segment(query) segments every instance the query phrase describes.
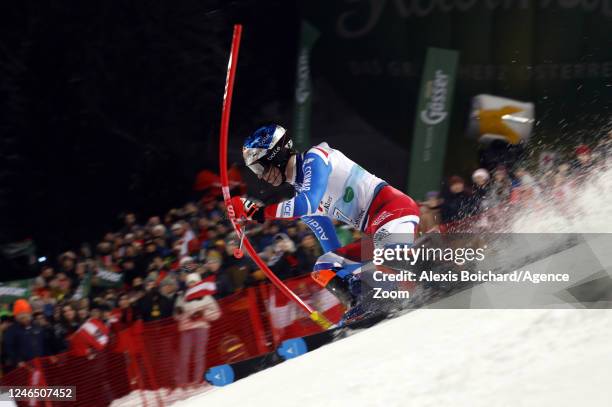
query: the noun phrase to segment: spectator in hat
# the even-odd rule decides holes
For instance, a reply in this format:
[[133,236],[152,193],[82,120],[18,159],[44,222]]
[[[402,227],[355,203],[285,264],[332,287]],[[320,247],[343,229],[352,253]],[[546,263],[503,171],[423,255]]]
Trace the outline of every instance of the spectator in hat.
[[172,228],[171,228],[173,236],[176,239],[174,244],[179,246],[178,257],[181,258],[190,254],[190,253],[197,252],[199,248],[199,243],[195,235],[189,226],[187,222],[181,221],[173,224]]
[[144,270],[141,269],[137,263],[137,259],[134,257],[124,257],[119,261],[120,272],[123,273],[123,278],[127,281],[131,281],[135,278],[144,275]]
[[63,253],[59,257],[59,272],[65,276],[70,280],[70,288],[74,287],[77,279],[76,274],[76,264],[77,258],[76,254],[72,251],[68,251]]
[[162,296],[166,297],[173,305],[176,299],[176,295],[178,288],[178,284],[175,277],[172,274],[165,277],[160,283],[159,290]]
[[312,270],[313,267],[317,259],[322,255],[322,251],[320,246],[313,234],[307,234],[302,238],[300,243],[296,252],[296,256],[298,260],[298,270],[303,271]]
[[158,224],[152,227],[152,236],[155,238],[164,238],[165,240],[166,234],[166,227],[162,224]]
[[490,174],[487,170],[483,168],[479,168],[473,172],[472,177],[473,186],[472,187],[472,198],[473,212],[476,213],[489,209],[489,204],[486,199],[489,189]]
[[136,307],[143,321],[148,322],[168,318],[173,315],[174,301],[174,296],[170,295],[164,295],[163,293],[166,288],[161,288],[166,286],[167,281],[163,279],[161,287],[155,287],[155,278],[153,277],[151,287],[146,292],[137,302]]
[[291,240],[295,242],[297,242],[301,241],[301,236],[299,234],[298,228],[296,227],[295,223],[288,223],[286,227],[286,233]]
[[[92,314],[69,338],[69,353],[66,358],[74,366],[86,366],[86,375],[78,375],[71,377],[71,384],[75,385],[83,394],[96,394],[97,405],[108,405],[113,398],[113,390],[109,382],[108,353],[103,351],[110,345],[110,330],[106,323],[105,318],[109,312],[106,305],[100,305],[96,301],[92,305]],[[117,375],[116,371],[109,374]]]
[[26,299],[19,299],[14,302],[13,312],[15,323],[4,332],[2,340],[6,356],[6,365],[7,371],[24,366],[29,360],[49,354],[48,345],[45,340],[45,336],[42,327],[33,321],[32,308]]
[[40,276],[43,280],[44,278],[45,286],[47,288],[49,284],[53,279],[55,275],[55,271],[54,268],[49,265],[43,265],[41,269]]
[[192,202],[187,202],[183,207],[183,218],[193,227],[197,226],[198,217],[199,213],[199,210],[196,204]]
[[508,203],[512,187],[511,180],[507,172],[506,168],[502,166],[498,166],[493,173],[493,179],[489,188],[489,192],[486,197],[488,209],[489,208],[497,207]]
[[148,220],[146,226],[146,228],[150,230],[151,229],[157,225],[161,224],[161,220],[159,216],[151,216]]
[[98,263],[106,267],[110,267],[112,264],[112,255],[113,247],[111,242],[107,241],[104,241],[99,243],[96,247],[97,257]]
[[226,239],[221,261],[223,267],[224,273],[230,277],[234,290],[243,288],[250,269],[249,261],[245,256],[238,258],[234,257],[235,250],[239,249],[239,241],[234,235],[230,238]]
[[134,309],[127,293],[124,293],[118,296],[117,305],[111,313],[112,316],[110,321],[111,323],[111,330],[117,334],[118,334],[123,330],[128,328],[138,319],[137,314]]
[[210,226],[208,219],[204,217],[200,217],[196,222],[196,226],[195,230],[197,231],[197,237],[198,241],[203,242],[204,242],[208,239],[208,235],[207,231]]
[[44,278],[41,276],[39,276],[35,278],[31,288],[33,293],[38,297],[41,298],[49,298],[51,295],[51,293]]
[[424,233],[428,233],[437,231],[441,220],[441,205],[442,201],[440,198],[438,191],[431,191],[426,193],[426,198],[420,207],[421,211],[419,229]]
[[277,233],[274,237],[274,242],[272,246],[272,254],[268,260],[268,265],[273,272],[281,279],[286,279],[299,275],[298,266],[299,263],[295,253],[296,251],[295,243],[284,233]]
[[13,324],[13,317],[11,312],[7,309],[2,309],[0,312],[0,374],[7,374],[7,360],[8,362],[7,354],[7,350],[5,349],[4,334]]
[[518,167],[514,173],[519,184],[511,191],[511,201],[516,202],[525,203],[535,198],[541,194],[541,190],[535,178],[523,167]]
[[66,303],[61,306],[61,315],[58,322],[55,323],[53,327],[54,333],[54,353],[60,353],[66,351],[69,345],[68,341],[68,337],[74,333],[78,329],[80,325],[77,313],[74,307],[71,303]]
[[160,251],[158,249],[157,245],[153,239],[146,239],[143,244],[143,253],[142,255],[144,263],[148,266],[152,263],[154,258],[159,255]]
[[148,265],[148,272],[155,272],[163,278],[168,272],[168,270],[163,258],[159,255],[155,255],[151,260]]
[[442,221],[445,223],[451,223],[464,218],[470,215],[471,197],[466,188],[465,181],[460,177],[455,175],[449,178],[448,187],[443,198],[443,202],[441,208]]
[[189,256],[185,256],[180,259],[178,264],[180,269],[186,268],[187,269],[194,270],[196,267],[196,263],[193,257]]
[[144,281],[144,286],[145,292],[148,292],[156,288],[159,277],[159,274],[155,271],[151,272],[150,271]]
[[202,268],[202,278],[213,277],[216,285],[216,292],[214,295],[215,298],[219,299],[234,293],[234,288],[232,278],[226,270],[222,269],[223,262],[223,258],[220,252],[216,250],[209,250],[206,257],[206,260]]
[[158,254],[164,258],[168,258],[172,256],[172,252],[171,248],[167,242],[165,238],[158,238],[154,239],[156,245],[158,249]]
[[50,322],[46,315],[41,311],[34,311],[32,315],[33,317],[33,322],[41,329],[44,341],[44,345],[48,355],[59,353],[55,351],[54,347],[56,343],[54,333],[53,327]]
[[176,353],[173,349],[175,340],[176,322],[172,317],[177,296],[177,284],[175,273],[170,273],[160,281],[159,288],[152,291],[142,299],[146,302],[140,304],[148,308],[147,315],[148,322],[154,319],[158,322],[148,325],[148,340],[143,344],[151,353],[153,365],[159,369],[159,374],[158,378],[161,383],[169,383],[174,382]]
[[[119,295],[116,306],[112,311],[108,323],[111,334],[110,348],[114,351],[107,356],[106,369],[110,383],[115,383],[111,386],[112,398],[116,399],[130,392],[130,379],[139,374],[140,368],[139,364],[140,360],[139,355],[144,351],[144,344],[142,336],[143,332],[143,328],[142,321],[138,319],[138,314],[133,307],[128,294],[124,293]],[[159,349],[159,351],[169,352],[168,349]],[[156,368],[161,368],[157,364]]]
[[576,147],[575,152],[575,159],[573,165],[573,172],[577,177],[581,177],[585,175],[592,169],[594,162],[593,162],[591,149],[586,144],[581,144]]
[[133,212],[129,212],[125,214],[124,219],[124,226],[120,232],[123,234],[127,234],[131,232],[134,232],[138,227],[137,223],[136,216]]
[[69,297],[72,281],[63,273],[58,273],[52,281],[50,282],[49,287],[51,291],[51,296],[58,301],[61,301]]
[[[177,367],[176,381],[178,386],[184,387],[197,385],[202,381],[205,369],[205,354],[207,347],[210,322],[217,320],[221,315],[220,309],[212,294],[214,294],[214,285],[202,280],[201,276],[196,272],[188,274],[186,279],[187,287],[186,293],[177,299],[175,317],[179,324],[180,337],[179,352],[179,359]],[[192,373],[190,365],[193,360],[195,368]]]
[[79,320],[80,321],[86,321],[89,317],[89,306],[80,305],[77,310],[77,316]]

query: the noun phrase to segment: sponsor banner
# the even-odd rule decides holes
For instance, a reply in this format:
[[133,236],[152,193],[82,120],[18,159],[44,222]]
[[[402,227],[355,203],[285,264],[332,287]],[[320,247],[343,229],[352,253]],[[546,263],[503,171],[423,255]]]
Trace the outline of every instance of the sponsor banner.
[[472,107],[468,124],[468,135],[476,139],[481,142],[488,142],[496,139],[500,139],[511,144],[517,144],[522,141],[526,141],[530,136],[533,128],[535,113],[534,104],[497,96],[483,94],[475,96],[472,100]]
[[292,133],[296,148],[301,151],[305,150],[310,147],[310,129],[312,94],[312,90],[310,70],[310,56],[311,50],[319,36],[318,30],[306,21],[302,21],[301,30],[299,52],[297,57],[295,101],[293,131]]
[[460,17],[473,15],[474,13],[501,14],[515,12],[539,12],[543,14],[551,12],[571,14],[584,12],[598,14],[608,18],[612,17],[612,3],[608,0],[549,0],[537,2],[525,0],[505,0],[501,1],[493,0],[486,1],[470,0],[408,0],[398,1],[376,0],[355,0],[344,2],[348,4],[339,11],[335,26],[338,36],[345,38],[359,38],[365,36],[389,23],[389,15],[393,16],[397,23],[408,19],[413,20],[424,19],[433,15],[447,15],[452,14]]
[[422,199],[427,191],[438,190],[441,182],[444,163],[447,136],[452,106],[453,92],[459,55],[457,51],[434,48],[428,48],[415,119],[410,165],[408,177],[408,193],[417,199]]
[[[457,72],[447,147],[453,153],[446,156],[445,169],[447,174],[467,172],[466,160],[472,159],[472,170],[477,164],[477,143],[465,139],[466,119],[472,98],[479,94],[493,94],[534,103],[537,116],[537,137],[545,143],[575,145],[577,134],[586,141],[608,127],[609,114],[602,114],[602,107],[612,105],[612,87],[605,85],[612,79],[612,54],[609,40],[612,36],[612,0],[553,0],[547,1],[509,0],[360,0],[329,2],[322,8],[318,2],[300,0],[300,14],[321,32],[310,58],[310,71],[316,73],[315,90],[319,96],[313,100],[313,112],[324,112],[325,121],[313,123],[312,134],[333,141],[325,132],[328,128],[344,130],[357,141],[342,149],[349,156],[359,157],[359,163],[393,184],[405,186],[408,180],[398,174],[398,169],[408,158],[412,140],[406,133],[414,127],[416,107],[426,51],[430,46],[458,50],[461,56]],[[403,157],[384,163],[377,154],[369,154],[373,144],[383,146],[378,137],[396,144]],[[360,133],[369,137],[376,143],[360,141]],[[408,171],[401,168],[401,175]]]
[[25,279],[8,282],[0,282],[0,304],[9,304],[20,298],[27,298],[31,296],[31,288],[34,282],[34,279]]
[[120,287],[123,283],[123,277],[122,273],[119,273],[104,269],[101,268],[97,270],[94,279],[94,285],[101,287]]

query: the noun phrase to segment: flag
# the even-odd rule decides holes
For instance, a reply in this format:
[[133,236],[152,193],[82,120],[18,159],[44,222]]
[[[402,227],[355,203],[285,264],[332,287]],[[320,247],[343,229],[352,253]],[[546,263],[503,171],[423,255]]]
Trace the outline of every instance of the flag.
[[91,284],[91,272],[87,272],[81,281],[74,294],[72,298],[74,300],[80,300],[80,299],[88,297],[90,292]]
[[[269,291],[268,305],[268,309],[274,337],[276,341],[313,334],[320,331],[319,327],[311,321],[301,308],[298,307],[296,303],[290,300],[279,292],[276,288],[272,287]],[[321,287],[312,280],[309,276],[290,280],[285,282],[289,288],[315,309],[325,315],[331,322],[338,322],[344,313],[345,309],[338,299],[326,289]]]
[[84,356],[88,354],[90,349],[92,348],[99,351],[103,350],[109,342],[109,328],[101,321],[95,318],[89,318],[70,338],[71,350],[78,356]]
[[526,141],[530,136],[534,125],[535,109],[533,103],[520,101],[492,95],[481,94],[472,98],[472,105],[469,119],[467,132],[469,136],[477,139],[481,142],[489,142],[492,140],[499,139],[511,144],[518,144],[523,141]]
[[102,268],[98,268],[95,275],[95,286],[114,288],[123,286],[123,274],[121,273],[108,270]]
[[210,275],[212,276],[207,277],[198,283],[188,289],[185,294],[185,300],[186,302],[200,299],[208,295],[214,295],[216,292],[216,279],[214,275]]

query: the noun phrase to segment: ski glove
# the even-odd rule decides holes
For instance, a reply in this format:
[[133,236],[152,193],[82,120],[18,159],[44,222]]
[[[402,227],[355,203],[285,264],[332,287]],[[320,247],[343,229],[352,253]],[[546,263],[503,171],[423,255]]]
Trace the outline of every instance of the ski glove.
[[264,222],[264,211],[254,202],[248,199],[239,197],[232,197],[231,201],[234,208],[236,219],[239,221],[255,221],[260,223]]

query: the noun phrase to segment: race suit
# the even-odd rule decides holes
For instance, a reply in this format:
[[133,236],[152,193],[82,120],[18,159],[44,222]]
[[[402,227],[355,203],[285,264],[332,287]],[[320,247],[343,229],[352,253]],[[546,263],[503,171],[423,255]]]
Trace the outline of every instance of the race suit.
[[361,254],[360,243],[356,242],[341,248],[331,219],[340,221],[372,237],[375,248],[382,248],[398,244],[409,244],[413,243],[419,221],[419,207],[412,199],[361,167],[351,160],[338,150],[333,149],[326,143],[321,143],[296,156],[296,169],[295,180],[290,180],[296,191],[294,198],[265,207],[265,218],[270,219],[290,219],[301,218],[310,228],[318,239],[325,253],[316,261],[315,270],[333,268],[341,278],[350,273],[358,272],[361,262],[367,260]]

